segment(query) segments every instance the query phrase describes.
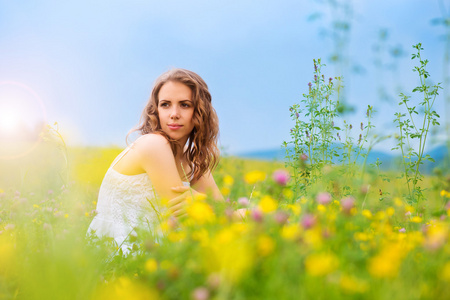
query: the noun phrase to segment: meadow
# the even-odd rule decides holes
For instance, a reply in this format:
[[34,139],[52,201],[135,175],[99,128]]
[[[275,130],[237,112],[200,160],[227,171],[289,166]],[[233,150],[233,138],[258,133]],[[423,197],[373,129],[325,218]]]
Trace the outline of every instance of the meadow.
[[[365,160],[374,143],[386,137],[371,136],[371,115],[373,108],[368,106],[365,120],[355,128],[340,117],[339,97],[334,95],[339,86],[339,78],[327,78],[321,74],[322,63],[318,59],[314,64],[314,76],[300,104],[293,105],[290,110],[294,125],[291,131],[292,140],[285,142],[286,162],[267,162],[224,156],[213,175],[226,200],[222,204],[205,197],[187,198],[187,217],[175,221],[166,215],[158,225],[165,235],[157,243],[151,231],[144,227],[137,230],[137,236],[129,236],[134,248],[128,255],[123,255],[119,246],[109,239],[85,235],[95,213],[98,191],[103,177],[112,160],[123,149],[113,148],[67,148],[56,128],[50,126],[36,149],[26,155],[0,161],[0,299],[347,299],[447,299],[450,294],[450,179],[445,169],[424,175],[419,171],[423,160],[432,160],[424,151],[426,138],[431,126],[440,126],[432,107],[439,88],[429,87],[425,81],[415,90],[424,97],[419,104],[410,106],[408,96],[401,98],[406,111],[395,116],[399,130],[397,147],[403,152],[397,171],[385,172],[379,169],[380,162],[369,165]],[[417,45],[419,63],[418,72],[420,78],[426,78],[427,73]],[[240,208],[247,208],[246,217],[236,220],[231,213]],[[410,123],[416,115],[423,118],[423,128]],[[421,105],[426,108],[414,113],[417,105]],[[414,138],[421,142],[409,144]]]

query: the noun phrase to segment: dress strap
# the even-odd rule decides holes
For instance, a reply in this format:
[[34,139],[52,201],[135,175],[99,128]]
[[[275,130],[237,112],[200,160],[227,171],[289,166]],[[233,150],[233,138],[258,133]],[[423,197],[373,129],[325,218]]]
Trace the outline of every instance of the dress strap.
[[131,145],[129,146],[124,150],[115,158],[110,167],[111,168],[113,168],[123,157],[131,148]]
[[140,136],[123,151],[118,155],[112,163],[110,167],[111,168],[113,168],[123,157],[132,147],[142,136]]

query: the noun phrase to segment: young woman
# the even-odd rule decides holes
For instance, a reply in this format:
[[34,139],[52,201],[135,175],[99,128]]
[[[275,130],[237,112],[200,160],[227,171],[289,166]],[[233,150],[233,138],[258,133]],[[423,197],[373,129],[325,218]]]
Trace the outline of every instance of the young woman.
[[[218,129],[218,119],[211,102],[211,97],[206,84],[201,77],[194,72],[182,69],[172,69],[162,75],[157,79],[148,102],[143,112],[140,123],[136,129],[141,135],[138,139],[124,150],[114,161],[106,173],[100,189],[97,207],[97,214],[90,225],[88,232],[101,236],[112,237],[125,253],[129,252],[130,245],[127,239],[130,234],[135,234],[134,229],[143,224],[150,227],[158,237],[156,222],[168,210],[173,217],[179,217],[185,214],[184,203],[187,195],[193,193],[206,193],[219,200],[223,199],[211,174],[218,161],[219,152],[217,147]],[[169,199],[167,208],[161,205],[161,199]]]

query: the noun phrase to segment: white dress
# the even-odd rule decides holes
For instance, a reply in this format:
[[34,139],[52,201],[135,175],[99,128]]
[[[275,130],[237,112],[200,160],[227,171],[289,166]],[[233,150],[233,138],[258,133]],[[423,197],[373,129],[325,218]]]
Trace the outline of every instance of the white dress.
[[[104,236],[113,238],[124,254],[128,254],[132,246],[128,239],[129,235],[136,235],[135,229],[138,227],[152,231],[156,241],[162,234],[159,224],[161,221],[161,216],[165,214],[167,208],[162,206],[147,173],[132,175],[125,175],[120,173],[113,169],[114,165],[130,150],[133,144],[131,144],[115,159],[107,171],[101,185],[98,198],[97,207],[97,214],[92,221],[88,230],[88,234],[94,234],[100,237]],[[183,184],[189,186],[189,182],[183,182]]]

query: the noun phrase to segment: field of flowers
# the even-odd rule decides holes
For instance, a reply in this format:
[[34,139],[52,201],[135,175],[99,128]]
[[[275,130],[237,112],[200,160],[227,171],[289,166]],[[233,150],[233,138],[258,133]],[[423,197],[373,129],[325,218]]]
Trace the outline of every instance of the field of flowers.
[[[446,299],[450,293],[450,259],[449,226],[450,208],[447,204],[450,198],[449,182],[437,176],[425,177],[427,202],[411,206],[402,196],[406,188],[392,173],[389,184],[381,175],[370,178],[350,195],[343,195],[340,187],[344,182],[338,167],[324,171],[324,180],[334,191],[317,186],[296,200],[290,186],[289,175],[282,164],[245,160],[229,157],[223,158],[215,174],[216,181],[229,201],[225,203],[213,203],[207,199],[189,199],[188,216],[176,224],[168,219],[160,224],[165,233],[164,239],[156,244],[150,232],[139,232],[131,254],[124,258],[111,242],[86,238],[86,230],[94,214],[99,185],[106,169],[120,149],[69,149],[68,170],[63,152],[51,145],[43,145],[31,155],[12,162],[2,162],[2,182],[10,181],[0,191],[0,299],[295,299]],[[242,220],[232,220],[231,211],[237,208],[248,208],[248,215]]]
[[[0,299],[349,299],[450,299],[450,178],[444,169],[423,176],[420,166],[424,160],[434,160],[424,153],[426,138],[431,126],[438,126],[438,115],[432,108],[439,86],[427,86],[426,62],[420,59],[420,44],[415,46],[421,63],[417,70],[422,84],[413,91],[424,95],[420,110],[403,94],[401,103],[408,113],[397,113],[395,121],[399,130],[397,147],[402,153],[397,171],[383,172],[378,161],[371,165],[366,164],[366,158],[373,145],[386,137],[371,136],[370,130],[375,126],[371,123],[372,106],[368,106],[366,119],[357,129],[339,118],[339,100],[332,95],[340,86],[340,78],[326,78],[321,73],[321,60],[314,61],[314,78],[300,105],[293,105],[290,110],[294,125],[291,131],[292,140],[285,143],[286,163],[245,160],[233,157],[223,157],[213,176],[227,201],[219,203],[203,196],[187,198],[187,216],[177,220],[165,215],[158,225],[164,234],[158,241],[146,227],[136,229],[137,234],[128,237],[133,245],[131,253],[123,255],[120,246],[106,238],[100,239],[85,234],[94,215],[99,187],[109,165],[121,149],[111,148],[67,148],[56,128],[49,126],[43,142],[32,152],[16,159],[0,159]],[[233,210],[246,208],[246,215],[239,220],[232,216]],[[416,127],[413,116],[423,117],[423,127]],[[421,142],[410,143],[414,138]]]

